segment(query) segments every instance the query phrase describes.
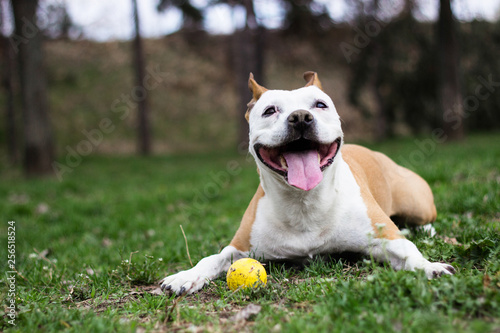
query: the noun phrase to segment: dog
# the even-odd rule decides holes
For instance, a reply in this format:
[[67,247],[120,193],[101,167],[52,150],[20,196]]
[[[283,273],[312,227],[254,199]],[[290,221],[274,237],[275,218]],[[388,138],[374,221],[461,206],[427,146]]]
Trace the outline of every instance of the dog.
[[398,165],[385,155],[360,146],[345,144],[339,116],[331,99],[323,90],[316,72],[305,72],[304,77],[307,83],[304,87],[294,90],[269,90],[258,84],[251,73],[248,82],[253,96],[245,116],[249,124],[249,150],[256,162],[260,178],[260,184],[243,216],[240,226],[231,242],[220,253],[202,259],[195,267],[164,278],[160,281],[162,290],[179,295],[194,293],[199,290],[209,281],[225,273],[233,261],[251,255],[261,260],[302,260],[318,255],[346,252],[352,252],[368,255],[380,262],[387,262],[396,270],[423,270],[429,279],[439,276],[455,274],[455,270],[451,265],[427,261],[414,244],[403,236],[394,221],[399,221],[411,226],[428,226],[436,219],[436,210],[432,192],[428,184],[417,174]]

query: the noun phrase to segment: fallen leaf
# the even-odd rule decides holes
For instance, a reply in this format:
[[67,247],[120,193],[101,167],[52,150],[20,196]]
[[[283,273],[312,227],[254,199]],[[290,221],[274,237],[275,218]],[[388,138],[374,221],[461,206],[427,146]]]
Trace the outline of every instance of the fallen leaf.
[[249,319],[252,315],[257,315],[261,310],[261,306],[259,305],[254,304],[250,304],[244,308],[238,312],[238,313],[228,319],[231,321],[237,322],[241,321],[245,321]]
[[103,238],[102,242],[101,243],[103,247],[107,248],[111,246],[112,245],[112,241],[108,238]]
[[491,279],[489,275],[485,273],[483,277],[483,287],[484,289],[488,289],[489,288],[491,283]]
[[450,238],[446,236],[442,237],[442,238],[446,243],[454,245],[463,245],[459,243],[456,238]]
[[155,295],[163,295],[164,293],[161,289],[160,287],[157,288],[151,291],[149,291],[150,294]]
[[43,215],[49,212],[50,208],[49,207],[46,203],[39,203],[36,209],[36,213],[39,215]]

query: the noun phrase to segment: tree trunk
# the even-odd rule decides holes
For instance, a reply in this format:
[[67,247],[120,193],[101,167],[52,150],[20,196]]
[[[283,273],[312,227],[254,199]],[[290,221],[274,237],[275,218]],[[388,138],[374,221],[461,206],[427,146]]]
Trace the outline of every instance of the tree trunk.
[[16,164],[19,158],[18,153],[18,141],[14,105],[14,71],[16,67],[15,60],[15,55],[8,39],[4,36],[0,36],[1,40],[1,48],[3,66],[2,85],[5,91],[6,97],[5,111],[6,127],[5,131],[6,135],[7,150],[10,163],[12,164]]
[[238,147],[241,149],[243,145],[248,145],[248,124],[244,117],[247,108],[247,104],[252,97],[248,88],[248,81],[249,73],[252,72],[255,78],[260,84],[264,84],[263,71],[265,59],[264,55],[265,43],[265,28],[259,26],[257,22],[253,4],[253,0],[244,0],[243,2],[246,12],[246,26],[241,30],[233,33],[232,47],[233,51],[234,63],[233,62],[238,98],[239,102],[238,111],[241,111],[241,116],[238,120],[239,125],[238,136]]
[[457,42],[455,22],[452,14],[450,0],[440,0],[440,10],[438,24],[438,44],[440,76],[439,92],[441,108],[443,113],[443,129],[449,140],[459,140],[465,137],[462,98],[459,81],[459,52]]
[[135,89],[140,90],[140,94],[135,94],[138,108],[138,152],[143,155],[149,155],[151,152],[151,130],[149,118],[149,107],[147,99],[149,91],[145,88],[143,83],[145,75],[145,65],[142,41],[140,32],[139,19],[137,4],[137,0],[132,0],[134,16],[135,32],[135,38],[133,44],[135,79]]
[[[251,61],[248,65],[253,67],[249,71],[253,72],[255,78],[261,85],[265,85],[264,78],[265,53],[266,41],[266,30],[264,26],[258,24],[255,12],[254,4],[254,0],[244,0],[244,4],[246,11],[246,28],[249,34],[248,39],[249,44],[248,48]],[[245,85],[247,81],[249,73],[246,74]]]
[[251,40],[251,36],[249,28],[243,28],[245,29],[233,33],[233,47],[234,63],[233,63],[235,75],[237,93],[238,97],[238,112],[240,115],[238,118],[238,147],[248,146],[249,136],[249,131],[248,124],[244,117],[247,108],[247,104],[251,98],[247,83],[249,74],[255,66],[253,65],[254,59],[252,57]]
[[[14,105],[15,88],[14,87],[14,74],[16,66],[14,51],[7,37],[0,35],[0,48],[3,73],[1,80],[6,96],[5,111],[5,119],[6,129],[5,127],[7,150],[8,156],[10,164],[16,164],[19,158],[18,153],[18,141]],[[8,16],[9,15],[4,13],[3,9],[7,7],[7,1],[0,0],[0,29],[5,32],[5,21]]]
[[53,172],[52,163],[54,159],[54,151],[52,134],[48,114],[48,105],[45,76],[43,65],[42,35],[36,24],[36,13],[38,0],[14,0],[12,4],[15,23],[15,34],[11,39],[14,49],[18,54],[18,64],[20,76],[20,87],[22,98],[24,134],[24,144],[23,163],[25,172],[28,176],[49,174]]

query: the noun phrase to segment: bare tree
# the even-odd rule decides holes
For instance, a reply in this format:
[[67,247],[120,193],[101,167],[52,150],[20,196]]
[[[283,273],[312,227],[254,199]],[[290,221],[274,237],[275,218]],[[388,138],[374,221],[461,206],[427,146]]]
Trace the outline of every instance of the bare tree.
[[5,36],[0,36],[0,40],[3,66],[4,68],[2,78],[2,85],[6,94],[5,115],[6,123],[6,137],[7,149],[10,163],[15,164],[18,160],[18,149],[17,130],[14,105],[14,84],[13,69],[15,69],[15,57],[9,42]]
[[66,3],[63,1],[56,1],[52,3],[45,1],[44,5],[44,9],[42,13],[40,13],[40,21],[45,23],[39,27],[46,38],[55,39],[59,38],[68,39],[71,31],[74,37],[81,33],[81,27],[75,24],[71,18],[67,10]]
[[[1,80],[6,96],[5,112],[6,136],[7,149],[10,163],[15,164],[18,160],[18,143],[14,104],[14,73],[16,66],[14,51],[7,37],[3,35],[0,35],[0,47],[2,67],[2,75]],[[6,0],[0,0],[0,28],[3,31],[6,16],[3,10],[6,6]]]
[[[254,8],[254,0],[213,0],[209,2],[208,6],[224,3],[234,8],[238,6],[245,8],[246,14],[246,18],[245,25],[241,30],[235,31],[231,39],[230,49],[231,57],[231,65],[234,72],[234,81],[238,97],[238,110],[241,110],[241,116],[238,121],[238,143],[243,144],[248,143],[248,125],[243,116],[248,102],[251,98],[247,83],[249,73],[253,72],[257,80],[261,83],[264,81],[263,72],[265,57],[264,55],[266,31],[264,27],[258,24]],[[183,17],[183,30],[192,30],[201,29],[203,18],[202,10],[193,6],[189,0],[159,0],[158,9],[161,11],[171,7],[175,7],[182,11]]]
[[448,139],[455,140],[463,139],[465,135],[463,120],[463,113],[462,98],[459,81],[459,54],[455,22],[451,8],[450,0],[440,0],[440,9],[438,23],[438,44],[440,76],[439,88],[438,93],[440,97],[440,102],[443,115],[443,129]]
[[203,19],[203,15],[201,11],[197,7],[193,6],[189,0],[158,0],[157,10],[160,12],[172,7],[178,8],[182,14],[182,29],[189,31],[201,30],[201,27]]
[[52,164],[54,156],[53,138],[48,113],[48,105],[45,76],[43,64],[42,35],[36,24],[38,0],[16,0],[11,2],[15,21],[15,32],[11,39],[14,49],[17,53],[20,78],[20,84],[22,99],[24,134],[24,141],[23,164],[25,172],[28,176],[41,175],[52,173]]
[[248,89],[248,76],[251,71],[255,77],[261,84],[265,84],[264,81],[265,44],[265,28],[258,24],[254,8],[253,0],[231,0],[227,1],[221,1],[227,3],[234,8],[236,6],[244,6],[246,13],[245,27],[233,33],[231,45],[231,50],[233,62],[232,63],[236,88],[238,97],[238,104],[237,108],[242,112],[238,120],[238,144],[243,145],[248,144],[248,125],[243,115],[246,110],[247,103],[251,100],[251,95]]
[[283,0],[282,2],[285,12],[285,21],[284,23],[285,33],[296,36],[311,38],[323,33],[332,27],[333,24],[328,12],[326,5],[314,0]]
[[138,112],[138,150],[140,154],[147,155],[151,153],[151,129],[149,117],[149,107],[147,99],[147,92],[144,86],[143,82],[145,75],[145,66],[143,46],[140,30],[140,25],[137,4],[137,0],[132,0],[133,9],[134,15],[135,35],[133,46],[134,60],[135,80],[136,87],[140,87],[143,92],[143,96],[137,100]]

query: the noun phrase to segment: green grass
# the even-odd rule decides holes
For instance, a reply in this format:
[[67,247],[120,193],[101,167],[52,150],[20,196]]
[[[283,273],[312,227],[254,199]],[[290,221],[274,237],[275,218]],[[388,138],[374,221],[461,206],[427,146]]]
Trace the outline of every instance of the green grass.
[[[1,309],[0,331],[47,332],[63,330],[77,332],[178,331],[199,329],[203,331],[364,332],[500,332],[500,134],[472,135],[465,143],[437,144],[433,153],[425,154],[425,160],[409,162],[411,154],[420,149],[412,139],[370,146],[408,165],[429,181],[434,191],[439,214],[435,225],[440,237],[432,238],[418,233],[409,237],[430,260],[451,262],[457,270],[457,275],[428,281],[421,272],[396,272],[387,266],[374,263],[369,258],[315,259],[307,266],[300,268],[277,264],[268,265],[269,282],[265,288],[249,291],[229,292],[223,279],[216,280],[199,293],[178,299],[156,293],[156,282],[167,274],[190,267],[180,224],[185,231],[194,264],[203,257],[217,252],[229,242],[258,183],[254,164],[243,156],[228,153],[166,156],[145,158],[89,156],[60,182],[56,179],[24,180],[17,170],[3,169],[0,178],[0,228],[2,271],[7,271],[7,221],[16,221],[16,301],[18,312],[14,328],[8,322],[6,301]],[[250,303],[262,306],[259,313],[243,323],[232,322],[231,317]],[[7,300],[7,275],[2,275],[0,299]]]

